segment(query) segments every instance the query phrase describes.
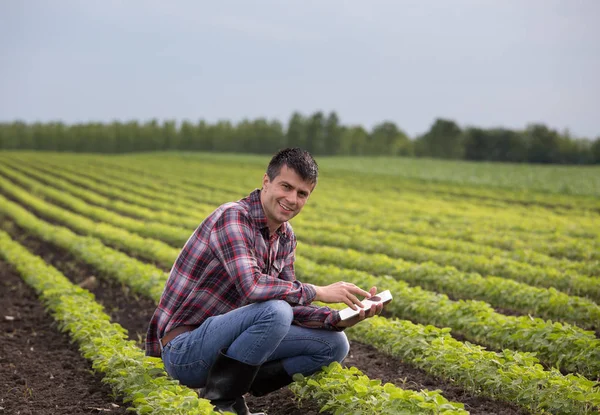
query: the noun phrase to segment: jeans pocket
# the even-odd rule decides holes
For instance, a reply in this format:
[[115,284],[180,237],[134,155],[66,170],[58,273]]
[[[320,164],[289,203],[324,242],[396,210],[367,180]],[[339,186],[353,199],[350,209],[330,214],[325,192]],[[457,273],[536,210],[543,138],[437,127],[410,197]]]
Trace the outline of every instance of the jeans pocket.
[[170,353],[164,361],[165,368],[167,372],[172,378],[176,379],[183,385],[194,388],[199,388],[204,386],[208,375],[209,367],[205,360],[199,359],[188,361],[191,356],[184,354],[176,354],[174,355]]
[[181,384],[191,387],[200,387],[204,386],[210,366],[204,358],[199,342],[194,340],[194,335],[190,339],[191,332],[186,332],[178,336],[168,343],[163,352],[163,360],[166,372],[173,378],[179,380]]
[[173,339],[165,346],[176,353],[186,352],[184,351],[186,350],[188,346],[185,340],[191,334],[191,330],[180,334]]

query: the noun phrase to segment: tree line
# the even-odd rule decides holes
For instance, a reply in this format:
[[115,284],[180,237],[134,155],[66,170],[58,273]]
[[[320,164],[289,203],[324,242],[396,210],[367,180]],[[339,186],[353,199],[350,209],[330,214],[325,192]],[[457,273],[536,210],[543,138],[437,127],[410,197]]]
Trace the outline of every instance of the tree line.
[[242,121],[236,124],[229,121],[220,121],[212,124],[202,120],[195,123],[186,120],[180,123],[170,120],[160,122],[153,120],[142,123],[137,121],[102,123],[66,124],[61,122],[29,123],[18,121],[0,124],[0,149],[38,150],[53,151],[113,153],[174,150],[179,151],[233,152],[242,153],[271,154],[280,148],[291,146],[303,147],[315,155],[376,156],[380,155],[526,163],[579,164],[600,164],[600,136],[593,141],[571,137],[568,132],[560,133],[542,124],[530,124],[523,131],[500,128],[486,129],[474,127],[462,128],[453,121],[439,118],[435,120],[427,132],[412,139],[393,122],[385,121],[376,125],[369,131],[359,125],[342,125],[335,111],[328,114],[319,111],[307,116],[296,112],[291,115],[286,128],[280,121],[261,118]]

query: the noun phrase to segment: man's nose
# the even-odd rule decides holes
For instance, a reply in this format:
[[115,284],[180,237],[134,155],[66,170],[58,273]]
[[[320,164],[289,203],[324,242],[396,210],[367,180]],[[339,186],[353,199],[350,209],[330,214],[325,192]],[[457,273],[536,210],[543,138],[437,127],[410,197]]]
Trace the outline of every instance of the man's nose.
[[296,205],[297,199],[298,197],[296,192],[290,192],[290,193],[286,198],[286,199],[289,203],[290,204],[294,206]]

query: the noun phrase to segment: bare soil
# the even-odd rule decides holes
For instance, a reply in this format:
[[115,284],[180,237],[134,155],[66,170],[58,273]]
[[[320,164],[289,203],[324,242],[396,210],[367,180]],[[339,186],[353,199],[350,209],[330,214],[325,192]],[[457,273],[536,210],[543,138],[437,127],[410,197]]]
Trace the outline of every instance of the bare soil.
[[[111,395],[110,391],[91,370],[91,364],[81,357],[75,345],[71,344],[66,334],[60,333],[52,319],[46,312],[31,288],[26,286],[8,264],[0,262],[1,291],[0,300],[2,337],[0,341],[0,413],[48,415],[52,414],[125,413],[125,407],[121,401]],[[57,268],[75,283],[84,283],[95,295],[112,319],[127,329],[132,339],[142,346],[147,326],[155,307],[151,300],[131,294],[128,289],[97,273],[65,251],[26,235],[21,229],[3,220],[3,228],[11,233],[16,240]],[[514,405],[474,395],[450,383],[437,379],[421,370],[379,352],[371,346],[351,341],[351,351],[343,364],[357,367],[372,379],[380,379],[408,389],[439,389],[450,400],[464,403],[467,410],[474,414],[514,415],[528,413]],[[290,390],[286,388],[260,398],[246,396],[251,410],[262,410],[271,415],[317,415],[320,409],[315,402],[305,402],[299,409]]]

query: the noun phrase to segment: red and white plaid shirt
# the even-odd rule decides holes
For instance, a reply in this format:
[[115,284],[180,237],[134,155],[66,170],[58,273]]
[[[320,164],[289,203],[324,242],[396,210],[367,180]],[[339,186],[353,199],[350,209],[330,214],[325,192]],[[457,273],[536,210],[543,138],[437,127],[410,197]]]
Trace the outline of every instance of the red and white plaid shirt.
[[265,214],[260,201],[260,190],[256,189],[248,196],[237,202],[226,203],[218,208],[202,222],[186,243],[174,264],[157,308],[151,320],[146,339],[146,354],[157,357],[161,355],[159,339],[171,330],[181,325],[200,325],[209,317],[225,313],[248,304],[273,299],[285,300],[294,307],[294,324],[307,327],[340,330],[334,326],[340,320],[338,312],[327,307],[310,306],[316,295],[315,286],[296,281],[294,270],[296,239],[290,224],[286,222],[270,237]]

